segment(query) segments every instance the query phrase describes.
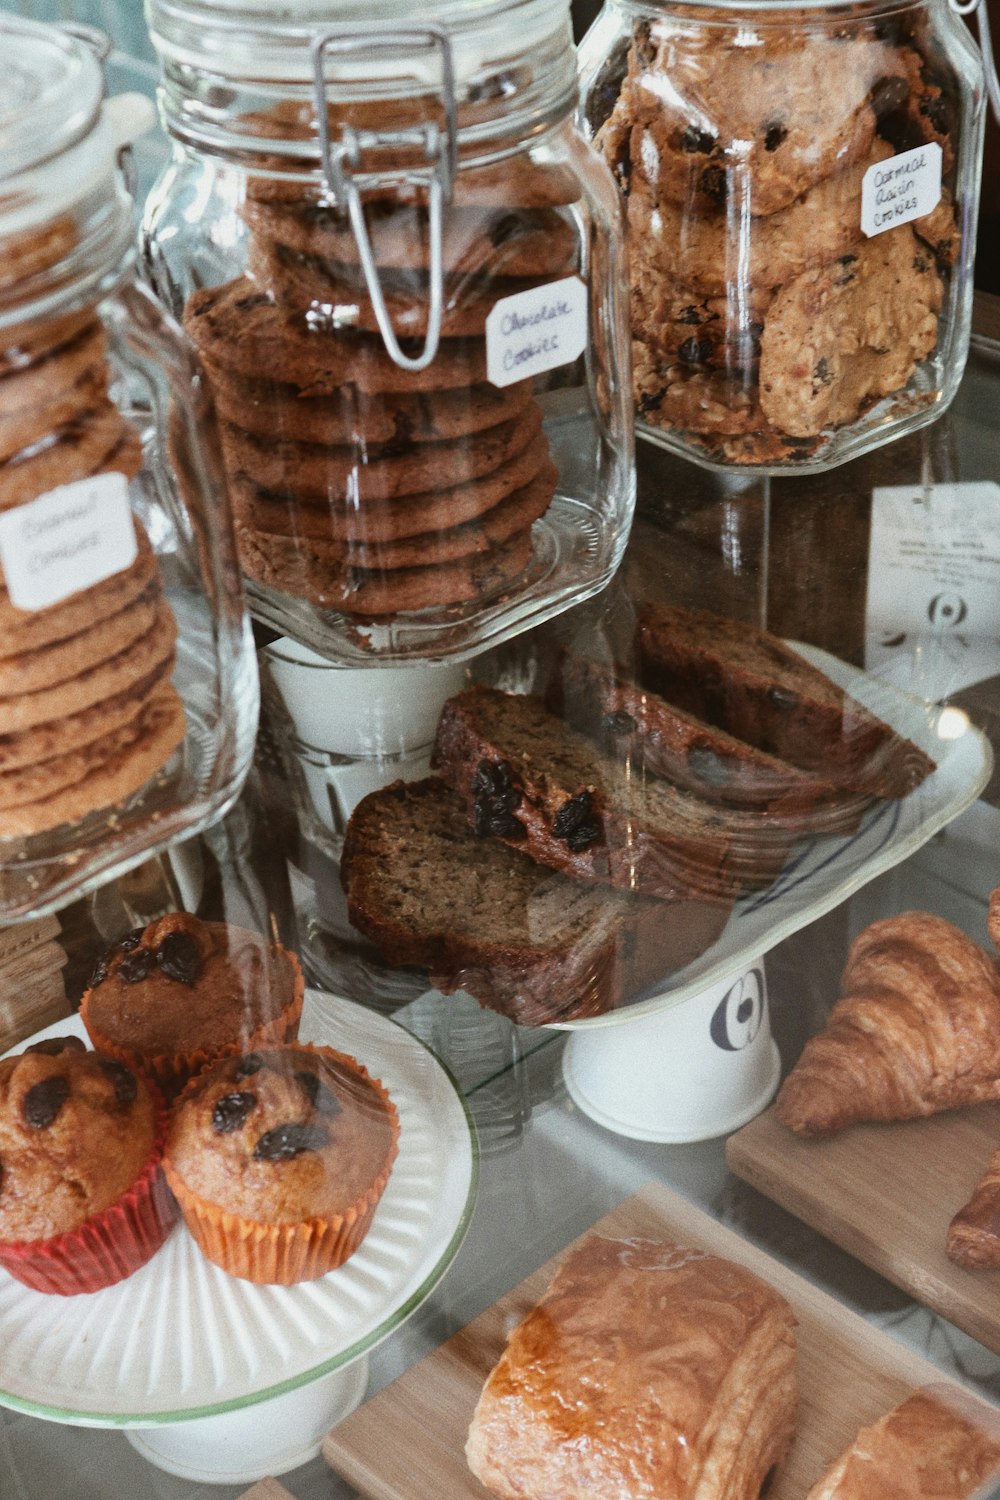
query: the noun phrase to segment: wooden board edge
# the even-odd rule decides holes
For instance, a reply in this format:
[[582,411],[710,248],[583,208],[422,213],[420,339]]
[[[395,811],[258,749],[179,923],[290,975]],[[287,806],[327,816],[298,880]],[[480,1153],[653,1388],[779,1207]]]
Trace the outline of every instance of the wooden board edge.
[[971,1272],[948,1261],[942,1244],[940,1265],[924,1264],[917,1267],[892,1252],[883,1239],[830,1211],[825,1200],[810,1188],[807,1178],[779,1175],[756,1155],[750,1143],[755,1139],[751,1125],[729,1137],[725,1149],[727,1166],[738,1178],[932,1311],[939,1314],[995,1354],[1000,1355],[1000,1318],[990,1319],[962,1296],[949,1277],[958,1276],[976,1277],[984,1273]]

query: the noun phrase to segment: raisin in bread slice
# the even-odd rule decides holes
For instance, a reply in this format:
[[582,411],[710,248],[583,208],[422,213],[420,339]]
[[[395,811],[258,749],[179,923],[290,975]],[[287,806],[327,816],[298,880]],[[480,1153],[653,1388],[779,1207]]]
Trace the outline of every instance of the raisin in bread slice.
[[536,1025],[597,1015],[689,963],[721,934],[729,910],[717,903],[665,903],[577,883],[548,870],[495,840],[478,837],[468,825],[465,802],[435,777],[416,783],[397,782],[362,799],[349,819],[341,865],[350,919],[356,928],[379,946],[390,965],[416,964],[428,967],[433,983],[446,994],[463,987],[483,1003],[523,1024]]
[[432,762],[446,781],[466,799],[474,828],[520,847],[538,861],[579,879],[664,898],[732,899],[740,889],[769,885],[785,862],[798,830],[779,821],[712,805],[640,770],[606,756],[546,709],[540,699],[474,686],[446,702],[440,719]]
[[790,828],[817,833],[853,832],[872,798],[853,794],[829,780],[801,770],[738,739],[668,702],[656,693],[631,680],[623,667],[605,664],[580,653],[564,651],[556,663],[545,694],[546,706],[615,759],[627,760],[710,802],[784,820]]
[[649,602],[640,608],[638,634],[642,683],[680,707],[744,741],[799,768],[841,783],[864,795],[897,798],[907,795],[936,768],[930,757],[847,694],[842,688],[776,637],[745,622],[702,611]]

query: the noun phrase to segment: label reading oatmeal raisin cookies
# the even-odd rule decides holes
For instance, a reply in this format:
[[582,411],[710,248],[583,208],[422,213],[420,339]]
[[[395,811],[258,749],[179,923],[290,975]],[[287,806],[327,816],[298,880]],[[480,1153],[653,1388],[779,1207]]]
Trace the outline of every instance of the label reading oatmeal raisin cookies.
[[11,602],[17,608],[28,611],[42,610],[129,567],[138,553],[128,496],[128,481],[122,473],[106,473],[63,485],[0,516],[0,561]]
[[502,387],[572,362],[583,352],[587,341],[587,286],[576,275],[502,299],[495,304],[486,321],[487,369],[489,381],[495,386]]
[[862,185],[861,229],[866,236],[871,237],[930,214],[941,199],[942,149],[936,142],[930,142],[873,165],[866,171]]

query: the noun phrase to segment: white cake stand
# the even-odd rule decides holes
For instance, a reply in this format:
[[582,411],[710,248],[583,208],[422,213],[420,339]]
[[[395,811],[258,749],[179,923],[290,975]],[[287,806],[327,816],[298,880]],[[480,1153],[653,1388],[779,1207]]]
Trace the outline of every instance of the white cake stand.
[[[242,1483],[287,1471],[318,1453],[323,1433],[363,1399],[368,1351],[394,1331],[428,1296],[458,1252],[470,1220],[478,1177],[478,1155],[468,1110],[451,1076],[422,1044],[395,1023],[341,998],[308,990],[300,1030],[301,1039],[327,1044],[356,1057],[384,1083],[399,1111],[401,1131],[398,1158],[363,1244],[342,1267],[319,1279],[290,1287],[258,1286],[229,1276],[204,1258],[181,1223],[153,1259],[125,1282],[95,1293],[66,1298],[34,1292],[0,1270],[0,1403],[45,1419],[81,1426],[120,1427],[143,1455],[167,1471],[201,1482]],[[44,1036],[84,1032],[77,1017],[50,1026],[15,1051]]]
[[873,805],[853,835],[814,837],[798,841],[775,883],[738,901],[720,938],[694,962],[671,977],[669,985],[619,1010],[560,1026],[573,1032],[562,1059],[567,1092],[580,1109],[605,1127],[634,1138],[671,1143],[713,1138],[740,1127],[766,1106],[778,1085],[781,1062],[769,1028],[763,954],[846,900],[863,885],[909,857],[974,801],[992,775],[993,755],[989,742],[960,709],[937,709],[815,648],[791,641],[799,652],[878,716],[932,757],[937,769],[905,799]]

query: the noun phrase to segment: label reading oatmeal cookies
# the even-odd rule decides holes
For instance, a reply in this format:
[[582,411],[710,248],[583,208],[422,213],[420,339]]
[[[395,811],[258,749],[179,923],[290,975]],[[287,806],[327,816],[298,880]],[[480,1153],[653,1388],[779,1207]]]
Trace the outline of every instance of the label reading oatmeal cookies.
[[930,214],[941,199],[942,149],[935,141],[928,143],[869,167],[863,179],[861,223],[862,233],[870,237]]
[[0,561],[11,602],[19,609],[33,611],[44,609],[129,567],[138,553],[128,496],[128,481],[123,474],[109,472],[71,483],[0,515]]
[[587,341],[587,286],[578,276],[572,276],[503,299],[495,304],[486,321],[487,368],[489,381],[495,386],[502,387],[572,362],[583,352]]

